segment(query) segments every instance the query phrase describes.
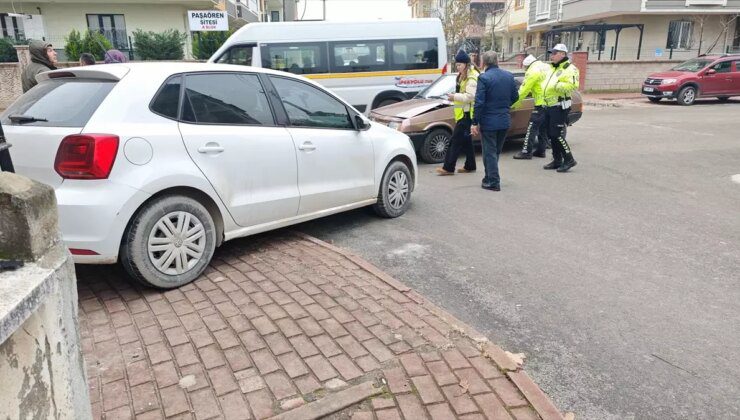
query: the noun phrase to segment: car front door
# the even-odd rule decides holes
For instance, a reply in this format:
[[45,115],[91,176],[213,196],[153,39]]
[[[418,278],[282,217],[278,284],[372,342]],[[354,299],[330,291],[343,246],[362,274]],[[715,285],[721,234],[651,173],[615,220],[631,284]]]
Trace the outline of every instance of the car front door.
[[311,84],[295,79],[277,76],[269,76],[287,117],[288,129],[296,147],[298,167],[298,184],[300,195],[299,215],[304,215],[372,199],[377,196],[374,175],[374,153],[373,144],[368,132],[356,130],[352,121],[352,117],[346,105],[325,91]]
[[729,93],[730,89],[730,77],[732,62],[730,61],[723,61],[713,65],[707,70],[705,70],[703,75],[701,78],[700,94],[703,96],[709,96]]
[[292,138],[286,128],[277,126],[263,86],[258,76],[252,73],[231,72],[227,73],[198,73],[186,75],[179,129],[189,154],[212,185],[236,222],[242,226],[252,226],[293,217],[297,214],[300,197],[298,191],[296,153]]
[[730,73],[731,85],[731,93],[734,95],[740,95],[740,60],[736,60],[734,63],[734,67],[732,73]]

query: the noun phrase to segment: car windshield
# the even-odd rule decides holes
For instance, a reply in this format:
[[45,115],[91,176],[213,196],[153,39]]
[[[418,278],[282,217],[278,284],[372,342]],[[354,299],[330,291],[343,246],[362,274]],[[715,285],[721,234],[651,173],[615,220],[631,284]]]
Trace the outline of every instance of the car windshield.
[[434,82],[419,93],[415,98],[432,99],[436,98],[438,99],[443,97],[446,95],[455,91],[456,83],[456,74],[447,74],[440,77]]
[[701,59],[692,59],[685,62],[673,68],[672,70],[676,71],[691,72],[695,72],[700,70],[704,68],[712,62],[711,60]]

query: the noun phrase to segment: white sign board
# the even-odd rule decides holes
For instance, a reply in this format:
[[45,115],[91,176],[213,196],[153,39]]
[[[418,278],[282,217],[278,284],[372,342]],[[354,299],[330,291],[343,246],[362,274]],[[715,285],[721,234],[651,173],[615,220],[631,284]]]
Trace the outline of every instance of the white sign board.
[[190,31],[228,31],[228,17],[226,11],[210,10],[203,11],[188,11],[188,16]]

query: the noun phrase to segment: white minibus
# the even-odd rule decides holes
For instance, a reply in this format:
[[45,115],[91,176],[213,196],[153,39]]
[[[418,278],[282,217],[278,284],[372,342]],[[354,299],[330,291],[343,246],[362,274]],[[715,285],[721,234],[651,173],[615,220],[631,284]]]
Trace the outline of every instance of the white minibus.
[[316,21],[296,22],[251,23],[236,31],[211,58],[209,62],[246,65],[286,71],[313,79],[343,98],[361,112],[368,113],[371,109],[408,99],[436,80],[445,67],[447,54],[445,37],[440,20],[433,18],[396,21],[347,22]]

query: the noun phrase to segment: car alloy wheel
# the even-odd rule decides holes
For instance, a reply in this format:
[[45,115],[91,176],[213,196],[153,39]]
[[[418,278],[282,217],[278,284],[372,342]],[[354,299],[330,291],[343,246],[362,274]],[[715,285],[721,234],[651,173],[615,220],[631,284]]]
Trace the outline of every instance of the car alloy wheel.
[[429,151],[429,155],[436,160],[443,160],[449,147],[449,136],[443,133],[441,133],[436,135],[431,138],[427,145]]
[[682,89],[679,93],[679,98],[678,100],[681,105],[692,105],[696,98],[696,89],[691,86],[687,86]]
[[150,232],[147,245],[147,252],[151,262],[157,270],[166,275],[181,275],[193,269],[203,257],[206,246],[206,240],[205,229],[202,222],[193,214],[182,211],[169,213],[158,220]]
[[390,178],[390,182],[388,184],[388,189],[389,205],[395,209],[400,209],[404,207],[404,205],[408,199],[410,190],[408,176],[400,170],[393,173]]

